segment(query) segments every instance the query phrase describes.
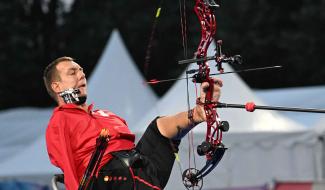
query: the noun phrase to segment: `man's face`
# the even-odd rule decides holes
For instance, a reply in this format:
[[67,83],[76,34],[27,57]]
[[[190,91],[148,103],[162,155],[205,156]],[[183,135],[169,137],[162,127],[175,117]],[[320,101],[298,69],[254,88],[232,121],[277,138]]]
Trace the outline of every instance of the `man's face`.
[[56,89],[53,89],[57,92],[61,92],[70,88],[79,89],[80,91],[80,96],[86,96],[87,94],[87,83],[85,75],[82,68],[75,62],[73,61],[64,61],[59,63],[56,67],[61,80],[56,82]]

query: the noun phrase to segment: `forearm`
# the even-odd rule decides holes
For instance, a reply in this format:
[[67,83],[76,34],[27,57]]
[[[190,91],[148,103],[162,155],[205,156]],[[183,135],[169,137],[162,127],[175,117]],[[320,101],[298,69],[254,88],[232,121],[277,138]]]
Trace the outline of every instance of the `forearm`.
[[204,121],[203,117],[199,114],[198,109],[202,109],[198,106],[197,106],[193,108],[192,112],[192,117],[193,119],[189,118],[189,115],[191,115],[188,111],[181,112],[177,114],[169,116],[162,117],[157,120],[157,125],[158,129],[162,135],[166,137],[171,139],[176,137],[177,138],[182,136],[190,130],[196,125],[201,122]]

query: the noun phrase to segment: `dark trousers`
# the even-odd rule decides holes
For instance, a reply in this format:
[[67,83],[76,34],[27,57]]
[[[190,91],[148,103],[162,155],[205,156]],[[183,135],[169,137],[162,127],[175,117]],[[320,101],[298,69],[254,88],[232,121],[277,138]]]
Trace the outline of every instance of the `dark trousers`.
[[[167,184],[175,159],[174,153],[177,149],[179,142],[174,142],[167,138],[161,135],[157,127],[156,118],[148,127],[138,143],[135,151],[123,151],[123,154],[127,155],[131,154],[131,164],[126,163],[123,156],[114,156],[99,172],[97,180],[97,189],[102,190],[154,190],[163,189]],[[135,152],[140,155],[134,156]],[[135,161],[134,161],[133,157],[137,157]]]

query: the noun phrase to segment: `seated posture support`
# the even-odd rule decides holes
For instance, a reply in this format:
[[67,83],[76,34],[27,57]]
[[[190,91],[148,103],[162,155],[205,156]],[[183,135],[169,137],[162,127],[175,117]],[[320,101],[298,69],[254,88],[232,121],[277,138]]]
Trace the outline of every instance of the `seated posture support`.
[[[178,150],[178,145],[182,137],[197,124],[206,120],[204,109],[202,105],[197,105],[191,110],[178,113],[174,115],[154,118],[137,144],[134,145],[135,135],[129,131],[126,121],[108,110],[93,110],[93,105],[86,105],[87,91],[87,83],[85,75],[82,68],[71,57],[60,57],[48,65],[44,71],[44,82],[50,96],[56,101],[58,105],[54,110],[46,131],[46,140],[49,157],[52,163],[64,172],[64,179],[65,185],[68,190],[76,190],[85,171],[92,155],[96,147],[96,140],[102,129],[106,129],[109,134],[109,139],[107,147],[99,164],[97,175],[95,182],[96,189],[115,190],[128,190],[163,189],[166,185],[168,181],[175,158],[174,152]],[[213,97],[213,101],[218,101],[222,84],[221,80],[215,79],[215,83]],[[204,103],[208,83],[202,83],[200,91],[200,99]]]

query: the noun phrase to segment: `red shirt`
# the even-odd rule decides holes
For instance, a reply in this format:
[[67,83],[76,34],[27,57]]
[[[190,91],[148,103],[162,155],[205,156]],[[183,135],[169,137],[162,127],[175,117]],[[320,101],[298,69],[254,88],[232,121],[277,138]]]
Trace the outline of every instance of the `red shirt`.
[[73,104],[68,104],[54,108],[54,110],[46,131],[46,140],[48,153],[52,164],[62,169],[64,173],[64,179],[66,188],[70,190],[78,190],[79,182],[89,162],[91,155],[95,148],[96,143],[96,139],[99,135],[102,128],[107,128],[111,137],[106,150],[99,166],[100,167],[107,163],[111,158],[110,152],[122,150],[129,150],[135,147],[134,143],[135,135],[129,130],[125,121],[113,113],[108,111],[98,110],[92,111],[93,105],[90,105],[87,112]]

